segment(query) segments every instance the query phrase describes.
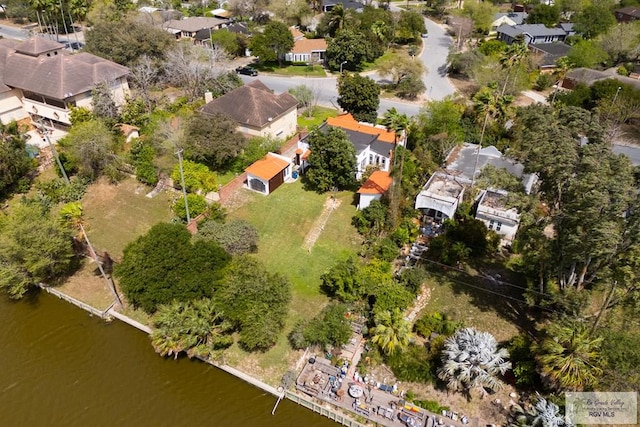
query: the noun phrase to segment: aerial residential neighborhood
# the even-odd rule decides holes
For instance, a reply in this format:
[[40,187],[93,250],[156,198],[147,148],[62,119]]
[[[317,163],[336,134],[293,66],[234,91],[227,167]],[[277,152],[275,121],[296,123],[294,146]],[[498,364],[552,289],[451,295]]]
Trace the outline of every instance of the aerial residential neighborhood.
[[[216,405],[202,403],[179,385],[164,402],[164,387],[150,384],[150,399],[164,404],[143,409],[124,396],[134,377],[102,380],[99,388],[124,387],[113,395],[126,414],[128,404],[145,421],[188,410],[184,423],[195,424],[203,417],[241,425],[307,425],[312,419],[352,426],[555,426],[636,424],[640,355],[638,228],[640,193],[640,4],[635,0],[616,2],[453,2],[329,0],[291,0],[167,2],[63,2],[8,2],[0,8],[0,286],[7,309],[40,310],[50,293],[106,323],[120,322],[143,332],[167,367],[152,371],[159,379],[189,358],[214,366],[274,397],[271,415],[254,405],[242,414],[231,407],[240,397],[233,387]],[[32,413],[21,406],[29,392],[21,385],[26,368],[7,371],[8,425],[69,425],[58,414],[75,411],[73,389],[60,391],[67,406]],[[98,426],[108,421],[104,406],[86,402],[82,422]],[[577,398],[623,402],[597,419]],[[307,409],[292,418],[277,418],[283,398]],[[25,338],[4,352],[16,355],[42,340]],[[64,339],[63,326],[43,336]],[[89,343],[67,337],[81,352]],[[164,384],[186,381],[185,373]]]

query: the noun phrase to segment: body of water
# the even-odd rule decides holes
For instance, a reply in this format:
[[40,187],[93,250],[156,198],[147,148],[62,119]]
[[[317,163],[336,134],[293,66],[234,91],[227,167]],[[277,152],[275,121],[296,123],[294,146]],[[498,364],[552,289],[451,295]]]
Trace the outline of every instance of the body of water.
[[209,426],[330,427],[338,425],[287,400],[280,403],[275,416],[271,415],[275,397],[209,365],[184,358],[177,360],[162,358],[155,354],[145,334],[116,320],[109,324],[49,294],[40,292],[15,303],[0,294],[0,426]]

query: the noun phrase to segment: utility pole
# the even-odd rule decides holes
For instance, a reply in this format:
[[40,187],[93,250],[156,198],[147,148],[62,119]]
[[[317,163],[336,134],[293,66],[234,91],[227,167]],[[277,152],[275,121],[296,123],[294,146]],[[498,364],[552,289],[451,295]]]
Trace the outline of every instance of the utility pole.
[[183,161],[182,154],[183,150],[179,149],[176,153],[178,157],[179,161],[179,167],[181,179],[181,185],[184,199],[185,203],[185,210],[186,212],[187,226],[190,222],[190,216],[189,211],[187,194],[186,190],[185,183],[183,168]]
[[489,110],[487,109],[482,129],[481,136],[478,146],[475,161],[474,169],[473,171],[471,187],[473,188],[475,184],[475,180],[478,166],[480,151],[482,147],[483,140],[489,116]]

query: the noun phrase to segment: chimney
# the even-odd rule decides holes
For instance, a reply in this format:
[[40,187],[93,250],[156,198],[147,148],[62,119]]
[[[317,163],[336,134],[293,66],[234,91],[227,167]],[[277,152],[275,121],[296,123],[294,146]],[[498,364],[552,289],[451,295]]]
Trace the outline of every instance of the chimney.
[[212,92],[208,91],[204,94],[205,103],[209,103],[209,102],[213,101],[213,97]]

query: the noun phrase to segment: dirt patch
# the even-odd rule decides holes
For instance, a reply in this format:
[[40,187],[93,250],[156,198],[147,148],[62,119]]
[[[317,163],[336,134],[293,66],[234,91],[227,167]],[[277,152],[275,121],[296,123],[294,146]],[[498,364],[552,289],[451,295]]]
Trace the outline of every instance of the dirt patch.
[[450,81],[456,89],[456,90],[462,94],[466,97],[469,98],[477,91],[479,87],[477,83],[468,79],[464,79],[450,75],[449,78]]
[[310,252],[315,243],[320,236],[332,212],[340,206],[341,200],[331,196],[328,197],[323,206],[323,211],[317,219],[305,238],[304,243],[304,248]]

